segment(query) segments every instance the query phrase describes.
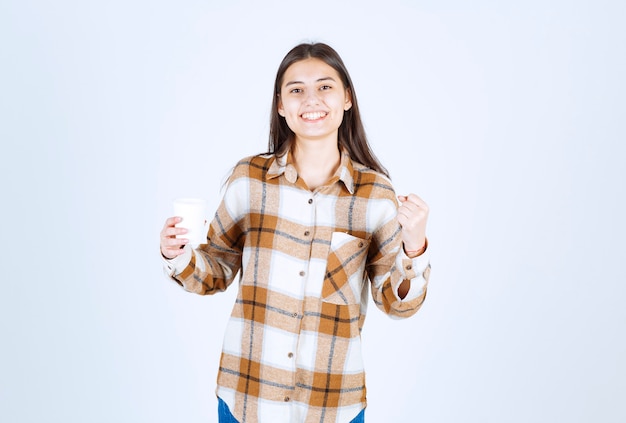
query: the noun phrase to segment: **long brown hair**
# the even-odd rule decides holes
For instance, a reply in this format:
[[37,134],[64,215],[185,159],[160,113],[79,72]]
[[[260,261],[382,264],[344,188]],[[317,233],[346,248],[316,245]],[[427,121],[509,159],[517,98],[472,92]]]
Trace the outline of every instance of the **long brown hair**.
[[376,157],[370,148],[361,119],[354,87],[346,67],[337,52],[329,46],[323,43],[302,43],[290,50],[279,65],[274,86],[274,93],[270,115],[270,130],[268,146],[268,152],[283,155],[289,146],[295,135],[288,126],[286,121],[278,112],[278,102],[285,72],[294,63],[310,58],[320,59],[337,71],[345,88],[349,91],[351,96],[352,106],[349,110],[344,112],[344,116],[338,132],[338,147],[347,149],[351,158],[360,163],[389,177],[388,172]]

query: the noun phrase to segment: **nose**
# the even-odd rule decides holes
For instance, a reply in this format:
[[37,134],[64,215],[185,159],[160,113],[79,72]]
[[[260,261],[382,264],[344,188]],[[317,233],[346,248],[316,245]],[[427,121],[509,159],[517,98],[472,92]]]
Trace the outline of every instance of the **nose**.
[[308,105],[318,105],[320,102],[317,90],[308,90],[306,95],[305,102]]

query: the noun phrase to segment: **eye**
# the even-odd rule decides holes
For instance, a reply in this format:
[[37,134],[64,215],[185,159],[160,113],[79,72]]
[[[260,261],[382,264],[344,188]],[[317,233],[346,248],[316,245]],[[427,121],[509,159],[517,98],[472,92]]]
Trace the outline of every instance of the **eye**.
[[321,89],[322,91],[332,89],[332,86],[328,85],[324,85],[320,87],[320,91]]
[[297,94],[302,92],[302,89],[300,88],[294,88],[288,92],[291,92],[289,93]]

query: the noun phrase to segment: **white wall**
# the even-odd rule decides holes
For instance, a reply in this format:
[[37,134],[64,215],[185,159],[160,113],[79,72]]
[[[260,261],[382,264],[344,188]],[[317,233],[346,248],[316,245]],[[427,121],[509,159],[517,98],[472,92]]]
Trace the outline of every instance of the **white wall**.
[[625,422],[626,355],[623,259],[625,255],[624,182],[625,6],[619,1],[334,1],[300,2],[28,1],[9,0],[0,6],[0,138],[2,142],[2,290],[0,294],[0,420],[8,422],[208,422],[215,421],[215,381],[222,335],[235,292],[206,298],[183,292],[165,280],[159,265],[158,233],[175,197],[189,195],[208,197],[216,207],[224,176],[240,157],[265,150],[273,79],[279,61],[292,46],[304,40],[327,41],[339,51],[352,74],[372,146],[389,169],[399,192],[414,191],[428,201],[432,209],[429,230],[433,267],[429,295],[423,309],[412,319],[396,323],[371,306],[364,332],[369,393],[368,421],[465,422]]

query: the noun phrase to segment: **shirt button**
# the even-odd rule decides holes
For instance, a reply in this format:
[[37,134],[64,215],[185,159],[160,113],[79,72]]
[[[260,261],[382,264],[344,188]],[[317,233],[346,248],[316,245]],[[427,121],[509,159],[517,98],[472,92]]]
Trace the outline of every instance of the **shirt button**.
[[359,248],[363,247],[364,243],[363,245],[363,242],[359,242],[358,246]]
[[304,271],[300,271],[299,274],[301,277],[305,276],[305,272]]
[[293,357],[293,353],[291,352],[288,353],[288,358],[292,358]]
[[285,402],[289,402],[290,400],[290,399],[287,395],[284,399]]
[[309,236],[310,232],[308,230],[304,232],[304,236]]
[[313,203],[313,199],[309,199],[308,202],[308,204],[312,204]]
[[406,270],[411,270],[412,268],[412,264],[411,266],[410,264],[406,266]]

